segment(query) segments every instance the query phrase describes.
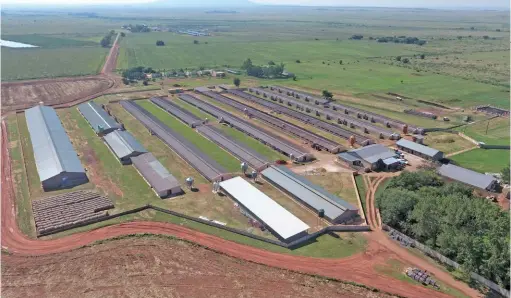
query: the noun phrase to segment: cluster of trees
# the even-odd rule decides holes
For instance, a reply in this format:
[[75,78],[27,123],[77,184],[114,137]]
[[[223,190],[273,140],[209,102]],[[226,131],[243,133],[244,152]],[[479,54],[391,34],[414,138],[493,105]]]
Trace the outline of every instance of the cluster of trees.
[[104,36],[100,42],[101,46],[104,47],[109,47],[113,41],[114,40],[115,32],[116,31],[112,30],[105,36]]
[[149,73],[154,74],[157,72],[150,67],[144,67],[140,66],[138,67],[134,67],[123,71],[122,74],[123,82],[126,84],[140,80],[146,80],[146,75],[144,74]]
[[382,43],[390,43],[392,42],[397,43],[412,44],[416,44],[421,46],[425,44],[427,42],[416,37],[399,36],[399,37],[393,36],[395,37],[384,37],[376,38],[376,41]]
[[146,25],[142,24],[138,24],[134,25],[130,24],[126,27],[129,28],[130,32],[135,33],[140,33],[151,32],[151,29]]
[[360,35],[356,34],[358,35],[353,35],[349,38],[352,40],[361,40],[363,39],[363,35]]
[[157,40],[156,42],[156,46],[164,46],[165,45],[164,41],[160,40]]
[[384,192],[377,199],[376,203],[380,211],[383,222],[396,229],[429,246],[449,258],[461,264],[466,272],[471,271],[476,272],[506,288],[510,287],[509,250],[510,241],[509,228],[510,220],[509,213],[504,211],[497,205],[484,198],[476,196],[470,188],[458,183],[446,183],[433,171],[423,170],[415,173],[406,172],[399,176],[392,179]]
[[274,78],[281,77],[284,70],[284,63],[276,64],[272,61],[269,62],[268,65],[258,66],[253,64],[250,57],[243,62],[241,68],[247,71],[247,75],[256,77],[261,78]]

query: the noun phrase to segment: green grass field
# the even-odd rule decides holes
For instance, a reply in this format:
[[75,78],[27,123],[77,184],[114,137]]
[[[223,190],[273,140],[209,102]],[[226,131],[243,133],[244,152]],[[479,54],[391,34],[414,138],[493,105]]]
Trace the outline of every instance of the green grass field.
[[459,128],[458,130],[479,142],[483,142],[490,145],[510,145],[510,117],[498,117],[493,119],[482,121]]
[[439,132],[431,132],[426,135],[424,139],[424,144],[432,147],[438,150],[442,151],[446,154],[457,152],[466,149],[471,148],[476,146],[476,145],[460,136],[456,134],[451,133]]
[[229,172],[240,172],[240,162],[227,152],[220,148],[215,144],[202,136],[196,132],[191,128],[172,116],[149,101],[139,101],[138,103],[145,109],[150,112],[172,129],[179,133],[204,153],[210,157]]
[[364,183],[364,179],[362,175],[357,175],[356,177],[355,175],[356,186],[359,193],[364,214],[366,214],[366,197],[367,191],[366,187]]
[[7,81],[42,78],[48,78],[68,76],[77,76],[94,74],[99,73],[109,49],[103,48],[99,47],[57,48],[40,48],[20,49],[2,48],[1,66],[2,72],[2,80]]
[[475,171],[483,173],[487,172],[498,173],[506,166],[510,163],[510,150],[488,149],[475,149],[459,154],[450,157],[457,165],[471,169]]

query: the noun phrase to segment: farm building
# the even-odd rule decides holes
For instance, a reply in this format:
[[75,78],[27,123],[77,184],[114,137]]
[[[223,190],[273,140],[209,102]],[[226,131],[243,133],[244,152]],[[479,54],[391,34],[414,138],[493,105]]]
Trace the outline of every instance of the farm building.
[[399,161],[395,157],[396,154],[391,150],[384,146],[380,144],[374,144],[370,145],[338,154],[338,160],[345,162],[351,167],[356,168],[367,168],[373,171],[388,170],[393,170],[397,169],[400,165]]
[[333,223],[344,223],[358,216],[358,209],[352,205],[328,192],[324,189],[312,183],[303,177],[296,174],[283,166],[272,166],[261,172],[262,176],[268,181],[293,197],[293,198],[317,212],[324,209],[324,214],[326,219]]
[[211,74],[213,77],[224,77],[226,76],[225,72],[219,71],[212,71]]
[[168,89],[169,94],[179,94],[184,92],[184,89],[182,88],[175,87],[177,88],[172,88]]
[[42,186],[45,191],[63,188],[68,188],[82,184],[87,183],[88,179],[84,169],[59,119],[57,114],[53,108],[39,105],[26,110],[25,113],[27,124],[33,149],[36,166]]
[[114,154],[120,161],[123,164],[131,164],[131,158],[147,152],[147,151],[129,132],[125,131],[115,131],[103,137],[105,142]]
[[441,166],[438,170],[439,174],[447,178],[484,190],[491,191],[496,191],[498,187],[498,183],[496,179],[492,176],[487,175],[483,174],[461,167],[451,164],[447,164]]
[[241,177],[236,177],[225,181],[220,182],[220,188],[238,203],[256,219],[265,225],[279,239],[286,242],[290,242],[302,237],[307,234],[307,230],[310,227],[273,200]]
[[105,135],[115,130],[121,129],[121,125],[114,120],[107,112],[93,101],[89,101],[78,106],[78,110],[83,116],[89,124],[98,135]]
[[158,195],[162,198],[181,193],[183,192],[178,181],[151,153],[145,153],[131,158],[133,165]]
[[437,161],[443,159],[444,153],[436,149],[417,143],[405,139],[401,139],[396,142],[397,147],[401,150],[418,156],[430,160]]

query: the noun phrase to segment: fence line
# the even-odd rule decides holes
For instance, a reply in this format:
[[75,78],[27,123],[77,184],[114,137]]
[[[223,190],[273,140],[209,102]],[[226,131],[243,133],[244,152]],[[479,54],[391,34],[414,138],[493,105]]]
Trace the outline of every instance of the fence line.
[[75,228],[76,228],[99,222],[116,218],[125,215],[136,213],[145,210],[150,209],[168,214],[210,226],[233,233],[271,244],[290,249],[300,246],[310,241],[314,240],[318,237],[331,232],[367,232],[371,231],[370,227],[366,225],[358,226],[345,226],[341,225],[337,226],[328,226],[314,233],[302,237],[289,243],[277,240],[275,240],[252,234],[243,230],[225,226],[210,221],[187,215],[174,211],[155,206],[149,204],[144,206],[125,211],[89,221],[78,223],[71,227],[66,227],[43,234],[38,234],[38,237],[52,234]]
[[[409,242],[415,244],[413,245],[427,255],[437,260],[442,263],[458,269],[458,268],[462,268],[460,264],[448,258],[436,251],[429,247],[406,235],[384,224],[382,229],[395,233]],[[510,292],[491,281],[474,272],[470,272],[470,277],[475,280],[491,289],[496,292],[505,297],[510,297]]]

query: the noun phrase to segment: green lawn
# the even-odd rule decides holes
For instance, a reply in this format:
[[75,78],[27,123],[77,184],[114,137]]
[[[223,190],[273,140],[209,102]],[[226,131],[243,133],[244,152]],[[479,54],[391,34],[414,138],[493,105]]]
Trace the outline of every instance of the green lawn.
[[105,59],[108,49],[103,48],[97,47],[63,48],[53,48],[51,49],[43,48],[15,49],[3,47],[1,60],[2,80],[7,81],[41,78],[49,78],[67,76],[75,76],[95,74],[99,72]]
[[483,173],[488,172],[497,173],[501,171],[505,166],[509,164],[510,160],[510,150],[488,149],[475,149],[459,154],[450,157],[457,165],[474,170],[475,171]]
[[510,117],[498,117],[496,118],[484,121],[481,121],[459,128],[459,132],[460,131],[479,142],[483,142],[490,145],[510,145]]
[[30,196],[26,173],[25,169],[25,165],[22,153],[22,146],[18,129],[17,118],[16,114],[8,117],[6,122],[8,131],[9,146],[9,150],[11,161],[12,172],[16,197],[16,218],[18,226],[25,235],[31,236],[35,235],[34,227],[32,224],[32,208],[30,202]]
[[456,152],[476,146],[476,145],[460,136],[456,134],[451,133],[439,132],[431,132],[426,135],[424,139],[424,145],[430,146],[447,154]]
[[367,192],[366,187],[364,183],[364,177],[361,175],[356,175],[355,178],[357,189],[359,193],[360,198],[364,214],[366,214],[366,196]]
[[172,129],[179,133],[198,148],[200,150],[214,160],[221,166],[230,172],[240,172],[240,165],[238,160],[212,142],[200,135],[191,128],[172,116],[149,101],[144,100],[138,102],[143,108],[150,112]]

